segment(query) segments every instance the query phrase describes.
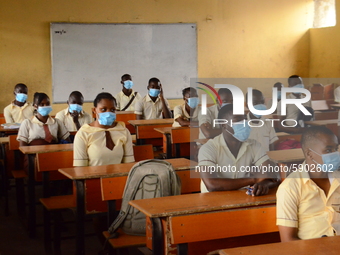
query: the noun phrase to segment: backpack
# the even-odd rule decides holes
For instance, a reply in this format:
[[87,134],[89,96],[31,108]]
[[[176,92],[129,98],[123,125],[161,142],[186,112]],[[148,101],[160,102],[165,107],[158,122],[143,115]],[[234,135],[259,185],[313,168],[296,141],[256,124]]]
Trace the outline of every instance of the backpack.
[[181,181],[180,179],[173,169],[172,165],[168,162],[163,160],[152,159],[138,162],[131,169],[128,176],[124,190],[120,213],[109,228],[110,238],[118,237],[117,236],[116,230],[121,226],[124,233],[131,235],[135,235],[146,236],[146,216],[138,210],[129,205],[129,200],[135,200],[153,198],[166,196],[179,195],[181,194]]

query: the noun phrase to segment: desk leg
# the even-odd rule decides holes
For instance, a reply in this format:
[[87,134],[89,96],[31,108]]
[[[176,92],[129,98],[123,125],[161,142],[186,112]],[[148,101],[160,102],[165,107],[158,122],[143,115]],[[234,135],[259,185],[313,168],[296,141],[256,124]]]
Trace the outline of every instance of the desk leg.
[[85,191],[84,184],[84,180],[77,180],[75,181],[76,189],[76,205],[77,203],[76,211],[76,255],[83,255],[85,254],[84,239],[84,228],[85,208],[85,195],[84,197]]
[[164,254],[164,241],[162,225],[161,220],[160,218],[151,218],[152,226],[152,244],[153,254],[160,254],[158,255]]
[[171,134],[169,133],[167,133],[165,134],[166,138],[166,157],[167,159],[171,159],[172,157],[172,149],[171,138]]
[[184,244],[178,244],[177,247],[177,255],[187,255],[188,253],[188,244],[186,243],[182,243]]
[[35,154],[29,154],[28,157],[28,197],[29,203],[28,224],[29,238],[34,238],[36,234],[36,215],[35,194],[35,172],[34,174],[35,166]]

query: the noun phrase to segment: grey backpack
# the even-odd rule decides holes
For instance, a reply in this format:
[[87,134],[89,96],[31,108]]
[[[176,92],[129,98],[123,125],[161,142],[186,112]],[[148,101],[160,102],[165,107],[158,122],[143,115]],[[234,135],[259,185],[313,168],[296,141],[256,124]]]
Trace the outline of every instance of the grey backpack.
[[124,190],[120,213],[111,225],[109,229],[110,237],[113,237],[120,226],[125,234],[145,236],[146,232],[146,220],[145,215],[138,210],[129,205],[129,200],[135,200],[153,198],[166,196],[179,195],[181,194],[181,181],[180,179],[173,169],[172,165],[168,162],[163,160],[152,159],[138,162],[132,168],[129,173]]

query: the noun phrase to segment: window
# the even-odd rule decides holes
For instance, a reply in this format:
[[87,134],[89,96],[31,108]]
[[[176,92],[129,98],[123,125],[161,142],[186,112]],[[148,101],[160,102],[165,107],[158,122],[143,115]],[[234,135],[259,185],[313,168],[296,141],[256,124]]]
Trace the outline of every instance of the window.
[[314,22],[313,26],[314,28],[318,28],[334,26],[336,25],[336,15],[335,0],[314,0]]

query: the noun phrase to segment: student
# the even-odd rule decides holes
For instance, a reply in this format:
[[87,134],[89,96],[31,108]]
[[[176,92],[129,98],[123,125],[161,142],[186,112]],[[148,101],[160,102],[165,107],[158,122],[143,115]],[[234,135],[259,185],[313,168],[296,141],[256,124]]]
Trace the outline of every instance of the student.
[[[273,88],[277,88],[277,99],[274,100],[277,100],[277,105],[281,104],[281,91],[284,86],[281,82],[276,82],[273,87]],[[269,100],[269,104],[266,106],[269,108],[272,106],[274,99],[270,99],[272,100]],[[273,112],[279,115],[281,115],[281,112],[278,112],[278,107],[277,107],[275,112]]]
[[116,122],[116,113],[115,115],[116,105],[115,98],[109,93],[104,92],[99,94],[98,94],[94,101],[94,105],[93,112],[96,116],[96,120],[92,123],[83,125],[77,133],[76,132],[74,143],[74,166],[91,166],[115,164],[123,163],[134,162],[134,157],[133,152],[131,135],[123,122]]
[[198,106],[199,100],[198,95],[196,89],[191,87],[186,87],[182,92],[184,103],[175,107],[174,108],[174,120],[173,127],[190,126],[198,126],[198,112],[202,109]]
[[[253,139],[259,142],[262,146],[266,152],[270,150],[274,150],[274,142],[278,140],[276,133],[271,121],[265,121],[266,118],[264,118],[260,115],[256,115],[251,112],[247,113],[247,120],[254,120],[250,122],[251,127],[251,131],[249,139]],[[258,110],[268,110],[264,102],[264,97],[261,91],[253,89],[252,100],[254,108]]]
[[28,89],[26,85],[21,83],[19,83],[14,87],[14,91],[15,99],[11,104],[4,108],[4,116],[7,124],[8,123],[21,123],[24,119],[29,119],[34,116],[33,115],[34,109],[32,105],[26,101],[27,99]]
[[221,134],[221,129],[216,127],[217,128],[213,128],[213,120],[217,118],[220,108],[226,105],[231,104],[233,103],[233,99],[232,94],[230,90],[226,88],[223,88],[219,89],[218,94],[221,98],[222,104],[221,106],[217,104],[214,105],[207,108],[207,112],[206,115],[202,115],[201,111],[199,111],[198,118],[200,130],[199,135],[199,139],[212,138],[213,138],[218,135]]
[[[287,104],[286,109],[286,116],[283,116],[282,113],[281,104],[277,104],[277,112],[281,113],[280,122],[285,119],[292,119],[296,121],[285,121],[285,125],[291,127],[285,127],[281,125],[279,126],[279,130],[283,132],[296,133],[300,133],[304,131],[304,123],[299,121],[300,111],[298,107],[294,104]],[[301,77],[297,75],[293,75],[288,78],[288,83],[289,87],[300,88],[304,88],[304,85]],[[289,93],[291,94],[287,95],[287,99],[297,99],[302,98],[302,94],[300,93]],[[308,107],[311,109],[311,102],[309,101],[307,102],[302,104],[303,106]],[[297,126],[293,127],[296,123],[297,121]]]
[[84,112],[82,107],[83,105],[84,99],[82,94],[78,91],[73,91],[69,96],[69,98],[67,102],[68,106],[67,108],[57,113],[55,118],[61,120],[66,127],[70,132],[79,130],[82,125],[91,123],[92,122],[91,117],[88,113]]
[[128,74],[124,74],[121,78],[122,89],[116,96],[117,105],[116,110],[119,111],[134,111],[136,102],[141,99],[141,95],[137,92],[135,92],[132,88],[134,84],[132,80],[131,75]]
[[150,78],[147,88],[149,93],[141,99],[136,102],[135,107],[135,112],[138,120],[143,119],[152,119],[171,118],[171,113],[169,109],[168,101],[164,98],[162,86],[158,78]]
[[[250,171],[244,171],[243,167],[258,166],[267,167],[271,164],[265,151],[260,144],[255,140],[248,139],[251,132],[244,115],[233,115],[233,105],[229,104],[221,108],[218,115],[218,119],[222,119],[226,120],[228,124],[221,124],[222,133],[209,141],[200,148],[198,158],[198,164],[202,179],[201,186],[201,192],[215,191],[232,190],[240,189],[246,186],[253,186],[252,195],[258,196],[267,194],[269,189],[278,185],[277,179],[278,175],[275,173],[270,176],[265,176],[260,174],[250,173]],[[217,168],[218,166],[227,168],[227,170],[221,171],[204,171],[209,167],[213,167]],[[269,179],[266,177],[274,177],[274,179]],[[231,170],[234,166],[235,171]],[[231,128],[231,120],[233,124]]]
[[338,150],[338,139],[329,129],[323,126],[314,126],[305,130],[302,136],[302,148],[305,158],[303,164],[287,177],[280,186],[277,192],[277,222],[282,243],[293,240],[318,238],[324,236],[332,236],[340,233],[340,212],[339,208],[340,200],[340,182],[338,169],[340,165],[340,154]]
[[18,133],[17,139],[20,143],[20,146],[36,145],[53,144],[58,143],[62,140],[66,140],[67,142],[71,142],[69,138],[69,133],[65,126],[59,119],[55,119],[49,116],[49,115],[52,110],[49,97],[44,93],[40,93],[36,92],[34,95],[33,105],[36,112],[35,116],[29,119],[25,119],[21,124]]

